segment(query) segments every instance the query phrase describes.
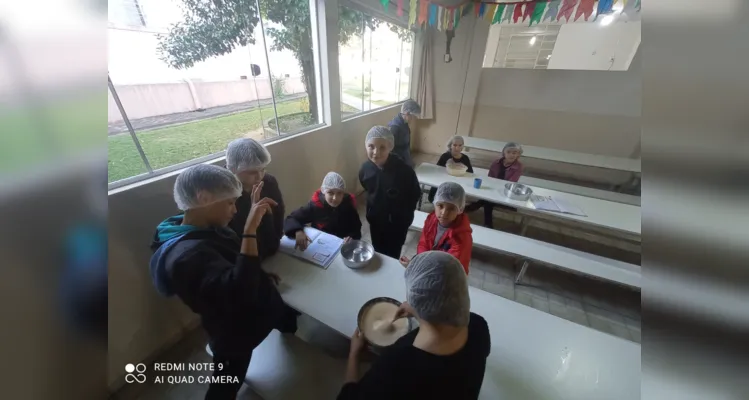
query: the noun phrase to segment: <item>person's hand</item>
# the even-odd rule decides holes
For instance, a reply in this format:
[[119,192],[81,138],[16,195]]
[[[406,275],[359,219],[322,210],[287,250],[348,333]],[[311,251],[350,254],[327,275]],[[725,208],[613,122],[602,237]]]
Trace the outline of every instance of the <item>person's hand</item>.
[[349,236],[348,236],[344,238],[343,242],[344,244],[349,242],[353,239]]
[[295,236],[296,242],[295,248],[297,248],[303,251],[307,250],[308,244],[312,242],[311,241],[308,236],[307,236],[303,230],[301,230],[296,232]]
[[264,185],[264,184],[263,180],[257,184],[253,185],[250,198],[251,200],[251,204],[254,204],[258,202],[260,198],[260,194],[262,193],[262,189]]
[[280,284],[281,280],[280,276],[274,273],[271,273],[267,272],[268,275],[276,286],[277,286]]
[[409,258],[405,256],[401,256],[399,260],[401,264],[405,267],[407,267],[410,261],[410,259]]
[[277,202],[269,198],[265,198],[258,200],[261,189],[262,189],[263,183],[261,182],[260,184],[253,186],[252,197],[252,205],[245,224],[245,233],[255,233],[263,217],[267,213],[272,213],[272,206],[278,206]]
[[361,351],[364,347],[366,341],[364,337],[361,333],[357,327],[351,339],[350,350],[349,356],[354,357],[358,356]]
[[393,322],[397,320],[402,318],[406,318],[411,316],[410,312],[408,310],[408,303],[406,302],[402,302],[396,312],[393,318]]

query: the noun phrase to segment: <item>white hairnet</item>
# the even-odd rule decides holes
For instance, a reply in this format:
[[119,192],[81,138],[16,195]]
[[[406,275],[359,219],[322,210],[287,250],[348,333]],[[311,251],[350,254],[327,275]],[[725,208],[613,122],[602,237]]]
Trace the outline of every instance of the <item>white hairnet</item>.
[[394,144],[394,137],[392,133],[388,127],[384,126],[373,126],[368,132],[366,136],[365,143],[366,144],[372,140],[380,138],[388,140],[392,147]]
[[466,274],[459,260],[450,254],[442,251],[428,251],[417,255],[411,260],[405,271],[405,277],[407,292],[407,301],[417,313],[418,317],[430,323],[457,326],[467,326],[469,321],[470,301]]
[[451,150],[451,147],[454,142],[458,141],[464,144],[464,139],[463,137],[459,135],[455,135],[449,139],[446,145],[447,149],[447,150]]
[[321,187],[323,194],[326,190],[333,189],[337,189],[345,191],[346,188],[345,181],[342,176],[335,172],[328,172],[324,178]]
[[[174,199],[179,209],[185,211],[191,209],[202,207],[227,199],[239,197],[242,192],[242,185],[235,175],[229,170],[214,165],[198,164],[188,168],[179,174],[175,182],[174,189]],[[203,192],[202,196],[198,195]]]
[[415,101],[411,99],[408,99],[402,104],[401,109],[401,113],[404,114],[416,115],[421,114],[421,109],[419,104]]
[[504,153],[505,150],[510,149],[517,149],[520,153],[521,154],[523,153],[523,149],[521,145],[519,143],[513,142],[507,142],[503,148],[502,152]]
[[454,204],[461,212],[465,209],[466,195],[464,189],[460,184],[453,182],[445,182],[440,184],[436,192],[434,199],[434,204],[441,203],[445,203]]
[[233,172],[236,173],[252,169],[261,169],[266,167],[271,161],[271,157],[268,151],[262,144],[255,140],[250,138],[240,138],[229,143],[226,153],[226,158],[227,168]]

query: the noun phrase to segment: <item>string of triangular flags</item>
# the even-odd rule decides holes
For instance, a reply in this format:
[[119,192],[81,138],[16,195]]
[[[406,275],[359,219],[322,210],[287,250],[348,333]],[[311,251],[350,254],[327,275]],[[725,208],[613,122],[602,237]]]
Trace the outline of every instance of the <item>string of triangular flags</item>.
[[[615,4],[622,3],[622,13],[628,14],[641,11],[641,0],[538,0],[516,1],[500,1],[496,3],[470,2],[454,7],[446,7],[432,3],[426,0],[397,0],[397,16],[403,16],[404,2],[410,1],[408,5],[409,27],[423,28],[429,26],[441,30],[451,30],[458,27],[460,19],[472,13],[479,18],[484,18],[492,24],[515,24],[529,20],[529,25],[550,22],[563,22],[578,21],[582,16],[587,22],[595,13],[594,22],[599,15],[611,13]],[[380,0],[383,8],[387,11],[390,0]]]

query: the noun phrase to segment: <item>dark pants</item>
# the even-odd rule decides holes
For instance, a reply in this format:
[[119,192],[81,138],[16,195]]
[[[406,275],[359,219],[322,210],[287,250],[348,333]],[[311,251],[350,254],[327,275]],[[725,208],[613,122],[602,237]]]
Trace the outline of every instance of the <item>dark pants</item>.
[[495,204],[484,200],[480,200],[476,202],[466,206],[465,208],[465,212],[472,212],[484,207],[484,226],[493,229],[493,211],[494,207],[495,207],[515,212],[517,209],[507,206],[499,204]]
[[401,254],[401,250],[406,240],[409,225],[401,226],[404,224],[393,224],[388,222],[374,221],[369,220],[373,247],[378,252],[399,260]]
[[[214,368],[213,377],[226,376],[230,376],[236,379],[226,379],[227,383],[210,383],[209,387],[204,400],[226,400],[235,399],[238,392],[244,382],[247,371],[251,360],[252,351],[247,356],[237,356],[223,357],[215,352],[213,358]],[[237,383],[228,383],[230,382],[239,382]],[[217,379],[216,382],[221,382]]]

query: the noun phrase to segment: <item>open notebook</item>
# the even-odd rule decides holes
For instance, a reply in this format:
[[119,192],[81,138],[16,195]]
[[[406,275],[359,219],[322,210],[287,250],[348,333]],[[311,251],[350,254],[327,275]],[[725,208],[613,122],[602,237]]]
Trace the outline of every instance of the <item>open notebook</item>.
[[343,243],[343,239],[337,237],[326,233],[311,227],[305,227],[304,232],[309,237],[311,242],[305,251],[300,250],[295,248],[296,241],[284,235],[280,242],[280,251],[290,255],[310,262],[326,269],[338,254],[339,250]]
[[539,210],[551,211],[587,217],[583,210],[577,206],[562,199],[556,199],[549,196],[531,195],[530,199],[535,208]]

